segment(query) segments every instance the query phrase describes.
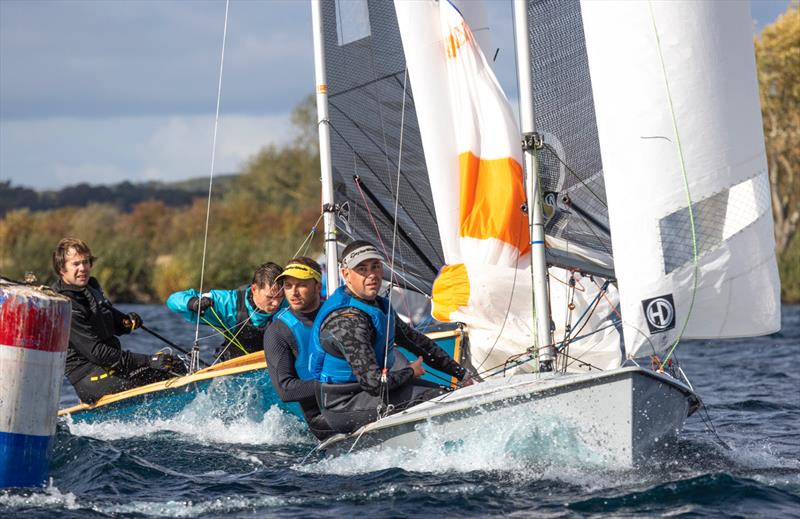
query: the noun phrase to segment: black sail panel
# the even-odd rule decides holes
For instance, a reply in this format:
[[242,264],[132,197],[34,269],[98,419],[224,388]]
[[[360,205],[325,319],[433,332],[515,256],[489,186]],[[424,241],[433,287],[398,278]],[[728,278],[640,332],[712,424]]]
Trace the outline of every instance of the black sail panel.
[[[429,294],[432,282],[444,262],[410,83],[406,76],[404,55],[393,3],[379,0],[364,2],[323,2],[323,12],[335,201],[340,207],[337,227],[344,240],[367,239],[391,253],[396,218],[395,269]],[[367,8],[348,18],[346,11],[360,6]],[[394,197],[398,184],[398,164],[400,164],[399,197]]]
[[540,178],[546,206],[550,209],[546,226],[547,235],[607,256],[611,256],[611,244],[599,141],[594,109],[594,103],[579,0],[529,0],[530,42],[536,130],[543,135],[544,147],[539,153]]

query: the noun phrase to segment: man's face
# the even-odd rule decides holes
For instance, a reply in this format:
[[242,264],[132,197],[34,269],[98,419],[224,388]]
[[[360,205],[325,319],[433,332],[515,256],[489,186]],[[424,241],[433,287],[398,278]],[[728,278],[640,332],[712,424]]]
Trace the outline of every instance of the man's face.
[[383,265],[381,261],[377,259],[368,259],[363,261],[353,268],[343,268],[341,272],[347,287],[356,297],[366,300],[371,301],[377,297],[381,284],[383,276]]
[[320,304],[320,296],[321,284],[313,279],[305,279],[303,280],[289,276],[285,276],[283,286],[284,294],[292,310],[302,313],[313,312]]
[[65,256],[65,263],[61,273],[61,278],[64,283],[83,287],[87,285],[91,274],[92,265],[91,256],[77,252],[74,247],[70,247]]
[[259,310],[266,313],[271,314],[277,310],[283,300],[283,294],[282,287],[276,283],[262,288],[254,284],[251,285],[251,289],[254,301]]

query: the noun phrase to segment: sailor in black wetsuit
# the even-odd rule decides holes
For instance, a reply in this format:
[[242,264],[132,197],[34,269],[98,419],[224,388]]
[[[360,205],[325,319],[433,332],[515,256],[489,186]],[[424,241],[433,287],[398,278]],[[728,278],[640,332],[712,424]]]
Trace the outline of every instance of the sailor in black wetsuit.
[[[454,376],[465,384],[471,383],[468,373],[430,339],[415,330],[398,318],[386,299],[378,296],[383,276],[382,254],[372,245],[364,241],[354,241],[346,247],[342,254],[341,273],[345,283],[330,296],[317,315],[311,335],[309,369],[314,377],[322,383],[318,395],[318,404],[328,424],[337,432],[349,433],[378,418],[378,409],[391,404],[395,411],[404,409],[443,393],[447,389],[418,379],[425,373],[422,362]],[[407,367],[393,370],[395,342],[419,357]]]
[[81,400],[86,403],[92,403],[104,395],[118,392],[187,373],[186,368],[180,359],[167,354],[147,355],[123,350],[117,336],[130,333],[143,324],[137,313],[125,314],[114,308],[106,298],[97,280],[90,275],[94,260],[88,245],[80,239],[66,238],[60,241],[53,253],[53,267],[59,278],[51,288],[71,299],[71,324],[65,374]]
[[321,270],[317,262],[307,257],[299,257],[291,260],[278,277],[283,283],[283,291],[289,306],[278,313],[274,322],[266,331],[263,344],[266,361],[273,386],[283,402],[298,402],[311,431],[318,439],[323,440],[334,433],[326,423],[319,410],[315,396],[316,381],[312,379],[308,370],[308,343],[314,319],[320,308]]

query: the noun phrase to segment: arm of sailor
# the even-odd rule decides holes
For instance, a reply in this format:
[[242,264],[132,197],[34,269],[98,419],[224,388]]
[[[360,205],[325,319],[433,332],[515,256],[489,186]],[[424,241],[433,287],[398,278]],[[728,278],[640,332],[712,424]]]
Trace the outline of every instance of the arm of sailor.
[[[339,351],[348,362],[362,389],[372,395],[379,395],[382,366],[378,366],[372,344],[375,332],[369,317],[359,310],[350,308],[343,311],[333,312],[320,329],[320,339],[327,351]],[[404,385],[414,378],[414,370],[409,366],[396,371],[391,371],[387,374],[388,390]]]
[[[213,311],[207,311],[203,313],[201,323],[216,327],[233,328],[236,324],[236,290],[211,290],[203,295],[203,297],[211,297]],[[189,300],[199,296],[199,292],[193,289],[176,292],[168,297],[166,304],[170,310],[180,315],[187,321],[192,323],[196,322],[197,314],[189,308]]]
[[395,343],[403,347],[415,355],[421,356],[427,365],[454,376],[459,380],[463,380],[467,375],[467,370],[461,366],[431,339],[414,329],[402,320],[395,313]]
[[115,335],[129,334],[131,331],[129,327],[125,325],[124,320],[128,316],[111,305],[107,305],[112,314],[113,318],[114,327],[114,331]]
[[118,368],[125,371],[148,365],[149,356],[122,350],[119,341],[115,336],[104,340],[100,338],[95,331],[88,316],[73,306],[70,334],[70,346],[84,358],[93,364],[107,368]]
[[292,349],[290,340],[286,335],[291,336],[291,332],[282,322],[276,322],[267,329],[264,336],[264,352],[268,370],[272,384],[280,399],[284,402],[297,402],[315,397],[315,382],[299,379],[294,365],[296,357]]

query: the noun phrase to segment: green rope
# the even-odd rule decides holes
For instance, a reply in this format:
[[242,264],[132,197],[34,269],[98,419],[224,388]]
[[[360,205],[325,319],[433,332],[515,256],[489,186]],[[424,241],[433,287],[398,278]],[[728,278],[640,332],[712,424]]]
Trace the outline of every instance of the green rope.
[[216,317],[219,323],[221,323],[225,331],[224,332],[215,326],[203,316],[203,321],[207,324],[213,329],[222,335],[225,340],[237,347],[244,353],[247,354],[249,353],[241,344],[234,333],[224,325],[224,322],[212,306],[209,308],[214,316]]
[[697,290],[698,274],[699,269],[698,262],[698,253],[697,238],[694,219],[692,201],[686,169],[684,156],[679,133],[675,111],[665,65],[662,52],[661,44],[655,19],[652,2],[651,0],[648,4],[656,40],[660,63],[662,70],[673,126],[678,151],[681,170],[689,213],[689,219],[691,228],[693,251],[693,260],[694,270],[692,295],[688,311],[681,330],[667,354],[660,364],[660,369],[663,370],[664,366],[677,347],[686,329],[690,316],[692,312]]

